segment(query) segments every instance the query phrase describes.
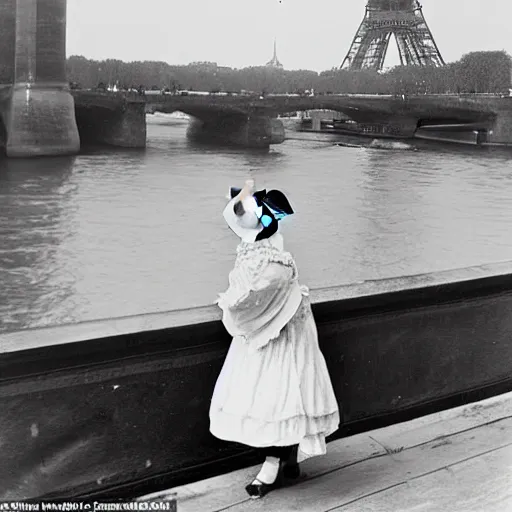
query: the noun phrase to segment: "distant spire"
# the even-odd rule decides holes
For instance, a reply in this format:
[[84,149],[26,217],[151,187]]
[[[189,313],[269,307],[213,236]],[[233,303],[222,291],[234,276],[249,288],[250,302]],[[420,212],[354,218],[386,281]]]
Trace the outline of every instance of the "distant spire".
[[266,64],[266,66],[278,68],[283,68],[283,66],[279,61],[277,55],[277,45],[276,38],[274,38],[274,51],[272,59]]

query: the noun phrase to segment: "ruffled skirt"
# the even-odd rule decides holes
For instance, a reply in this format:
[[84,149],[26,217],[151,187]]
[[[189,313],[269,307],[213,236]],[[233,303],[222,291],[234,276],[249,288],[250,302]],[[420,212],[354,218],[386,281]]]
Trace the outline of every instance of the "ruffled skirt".
[[210,430],[217,438],[256,447],[299,445],[298,461],[326,453],[325,438],[338,429],[340,419],[337,403],[324,358],[319,348],[317,331],[308,297],[303,297],[301,304],[291,321],[285,326],[278,337],[259,349],[252,348],[243,337],[234,337],[214,390],[210,410]]

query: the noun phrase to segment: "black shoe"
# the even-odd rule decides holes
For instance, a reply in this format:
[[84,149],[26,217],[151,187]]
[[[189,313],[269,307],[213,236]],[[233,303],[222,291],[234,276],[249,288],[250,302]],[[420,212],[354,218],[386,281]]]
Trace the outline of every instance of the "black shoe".
[[284,463],[280,462],[279,469],[278,473],[274,482],[270,484],[265,483],[258,480],[257,478],[252,481],[258,483],[252,483],[246,486],[245,488],[250,497],[254,499],[258,499],[263,497],[267,494],[273,490],[283,487],[284,481],[284,470],[285,466]]

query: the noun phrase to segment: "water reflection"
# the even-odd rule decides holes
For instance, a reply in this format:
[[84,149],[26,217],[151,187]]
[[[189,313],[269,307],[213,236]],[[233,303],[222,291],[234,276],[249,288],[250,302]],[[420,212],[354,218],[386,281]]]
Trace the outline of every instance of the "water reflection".
[[74,208],[72,199],[76,188],[68,183],[76,158],[67,157],[26,160],[10,159],[0,160],[0,274],[0,320],[3,330],[12,326],[28,326],[37,318],[45,317],[50,323],[52,318],[51,312],[55,304],[65,302],[73,293],[73,280],[60,272],[57,255],[61,245],[72,229],[68,222],[69,210]]

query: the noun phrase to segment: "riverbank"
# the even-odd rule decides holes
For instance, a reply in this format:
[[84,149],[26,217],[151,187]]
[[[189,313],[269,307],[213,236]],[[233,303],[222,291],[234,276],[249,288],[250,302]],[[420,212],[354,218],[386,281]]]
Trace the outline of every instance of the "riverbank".
[[[213,389],[231,341],[220,320],[220,310],[213,306],[7,333],[0,336],[0,436],[3,442],[0,469],[0,499],[57,498],[130,498],[208,478],[257,464],[258,454],[244,446],[219,441],[210,434],[208,412]],[[321,349],[324,355],[341,412],[341,425],[331,440],[340,439],[512,391],[510,333],[512,329],[512,262],[312,290],[311,296]]]

